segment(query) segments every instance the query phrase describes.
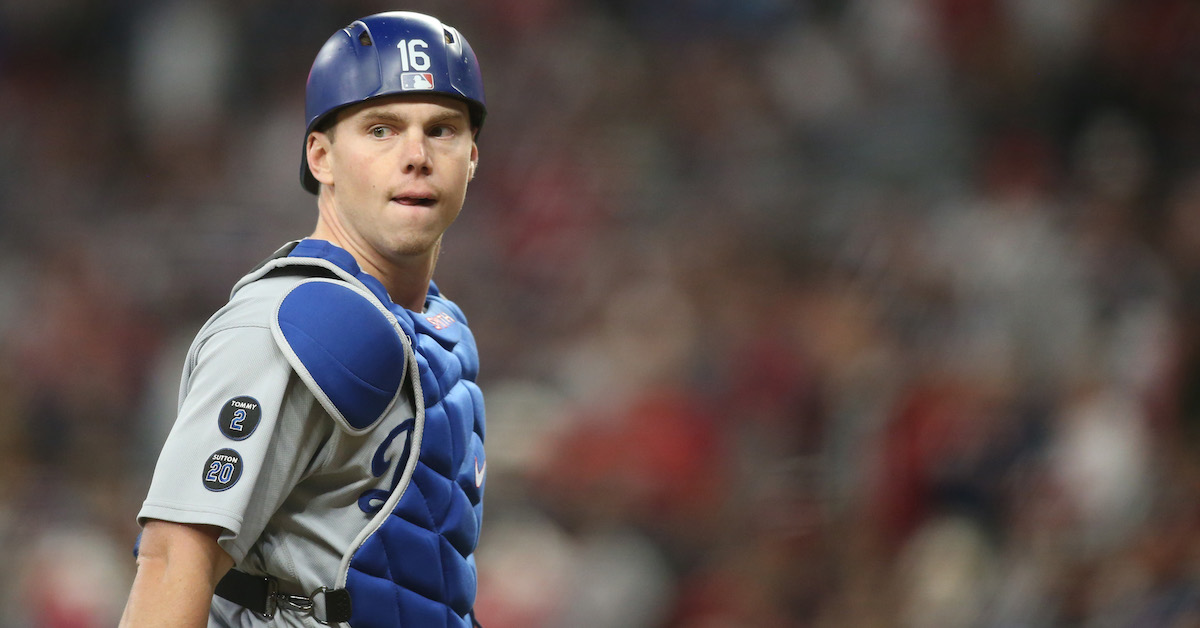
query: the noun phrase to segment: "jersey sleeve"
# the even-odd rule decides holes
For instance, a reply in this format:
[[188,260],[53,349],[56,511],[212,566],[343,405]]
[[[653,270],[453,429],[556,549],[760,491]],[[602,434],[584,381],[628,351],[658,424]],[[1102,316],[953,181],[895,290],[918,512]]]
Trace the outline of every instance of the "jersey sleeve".
[[186,371],[177,419],[162,448],[138,522],[143,524],[148,519],[219,526],[224,529],[218,543],[239,563],[291,489],[297,484],[322,437],[320,431],[333,429],[328,421],[309,421],[311,398],[291,392],[302,388],[276,343],[268,326],[239,326],[213,332],[197,342],[190,356],[193,367]]

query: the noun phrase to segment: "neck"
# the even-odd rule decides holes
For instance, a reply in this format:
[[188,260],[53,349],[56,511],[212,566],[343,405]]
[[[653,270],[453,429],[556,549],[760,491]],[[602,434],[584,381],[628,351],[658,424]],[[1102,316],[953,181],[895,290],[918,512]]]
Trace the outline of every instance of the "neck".
[[394,303],[415,312],[420,312],[424,310],[427,296],[440,244],[440,240],[431,255],[414,259],[404,258],[398,261],[387,258],[372,258],[350,251],[363,270],[380,281],[387,291]]
[[379,280],[394,303],[415,312],[423,312],[429,287],[441,244],[439,240],[429,253],[417,256],[385,255],[360,239],[353,238],[335,222],[326,220],[319,215],[317,225],[310,237],[327,241],[344,249],[352,255],[362,270]]

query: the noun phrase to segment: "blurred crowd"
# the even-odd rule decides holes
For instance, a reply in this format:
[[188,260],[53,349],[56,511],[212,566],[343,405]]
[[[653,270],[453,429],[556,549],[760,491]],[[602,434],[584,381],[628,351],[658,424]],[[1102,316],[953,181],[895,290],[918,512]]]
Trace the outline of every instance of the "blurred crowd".
[[434,13],[466,34],[482,62],[490,112],[479,141],[481,164],[462,216],[448,235],[435,280],[467,311],[481,348],[491,471],[479,560],[478,614],[488,628],[1111,628],[1200,626],[1200,4],[1186,0],[421,0],[399,6],[371,0],[7,0],[0,3],[0,542],[0,627],[87,628],[114,625],[132,580],[136,515],[174,411],[184,349],[239,276],[286,241],[306,236],[315,224],[315,201],[298,186],[305,76],[315,52],[333,30],[364,14],[399,8]]

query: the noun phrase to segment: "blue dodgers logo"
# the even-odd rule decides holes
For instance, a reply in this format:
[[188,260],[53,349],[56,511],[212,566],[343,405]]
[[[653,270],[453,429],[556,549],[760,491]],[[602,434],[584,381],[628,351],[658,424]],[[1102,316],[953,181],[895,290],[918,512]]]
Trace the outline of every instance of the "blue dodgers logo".
[[216,492],[227,490],[237,483],[242,473],[243,467],[242,459],[239,453],[232,449],[221,449],[210,456],[205,464],[203,476],[203,483],[206,489]]
[[241,396],[230,399],[223,405],[219,414],[218,423],[221,432],[227,437],[233,440],[238,441],[248,438],[256,429],[261,419],[261,406],[257,400],[248,396]]
[[363,492],[358,499],[358,506],[364,513],[373,514],[379,511],[399,484],[407,461],[411,453],[411,435],[415,427],[415,417],[406,420],[392,430],[377,449],[372,458],[371,469],[373,477],[377,478],[382,477],[393,462],[386,455],[396,437],[403,433],[405,437],[404,445],[394,471],[389,490],[371,489]]

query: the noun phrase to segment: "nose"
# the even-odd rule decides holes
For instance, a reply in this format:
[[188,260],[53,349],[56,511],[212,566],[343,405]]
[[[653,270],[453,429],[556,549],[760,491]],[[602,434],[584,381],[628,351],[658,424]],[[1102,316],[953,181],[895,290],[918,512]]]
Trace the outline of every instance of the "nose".
[[430,174],[432,166],[424,132],[407,133],[402,149],[402,171],[407,174]]

